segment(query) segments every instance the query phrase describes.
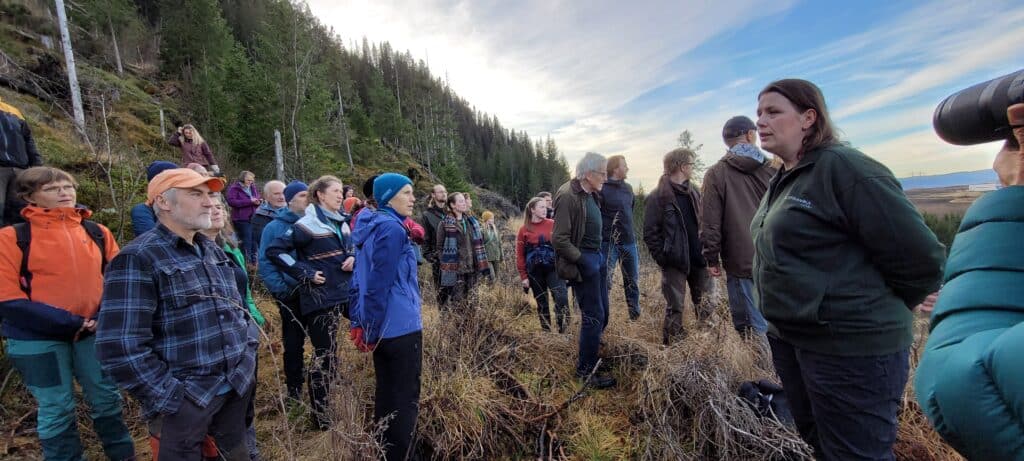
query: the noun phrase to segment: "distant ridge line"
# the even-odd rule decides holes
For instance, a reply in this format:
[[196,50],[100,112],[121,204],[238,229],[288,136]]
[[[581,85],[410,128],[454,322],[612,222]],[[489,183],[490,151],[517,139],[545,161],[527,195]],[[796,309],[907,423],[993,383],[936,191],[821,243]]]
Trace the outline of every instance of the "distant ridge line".
[[904,190],[937,188],[996,183],[998,182],[998,177],[994,171],[990,169],[964,172],[957,172],[934,175],[918,176],[899,178]]

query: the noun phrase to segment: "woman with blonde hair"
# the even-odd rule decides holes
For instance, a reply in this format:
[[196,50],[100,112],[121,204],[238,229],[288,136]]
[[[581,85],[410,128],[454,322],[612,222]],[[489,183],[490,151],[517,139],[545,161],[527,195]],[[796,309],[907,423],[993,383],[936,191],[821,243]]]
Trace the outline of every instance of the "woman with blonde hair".
[[187,165],[191,163],[196,163],[205,167],[209,170],[215,173],[221,172],[208,144],[192,124],[187,124],[174,131],[168,141],[170,145],[180,148],[182,155],[181,165]]

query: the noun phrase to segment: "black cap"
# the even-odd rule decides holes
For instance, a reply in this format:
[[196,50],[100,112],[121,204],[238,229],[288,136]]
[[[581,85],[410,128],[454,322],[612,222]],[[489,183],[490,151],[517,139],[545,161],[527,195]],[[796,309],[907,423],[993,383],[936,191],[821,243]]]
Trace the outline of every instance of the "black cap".
[[752,120],[745,116],[736,116],[729,119],[725,124],[722,131],[723,139],[730,139],[738,137],[745,134],[751,130],[757,130],[756,126]]
[[379,175],[374,175],[367,179],[364,183],[362,187],[362,191],[365,198],[369,199],[373,198],[373,185],[375,180]]

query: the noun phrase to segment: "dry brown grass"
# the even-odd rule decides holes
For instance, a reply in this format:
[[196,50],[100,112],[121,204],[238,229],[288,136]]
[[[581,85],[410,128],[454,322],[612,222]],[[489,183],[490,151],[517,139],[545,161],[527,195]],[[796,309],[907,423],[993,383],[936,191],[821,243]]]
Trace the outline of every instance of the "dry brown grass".
[[[685,316],[690,336],[669,348],[661,345],[661,323],[664,303],[660,293],[658,272],[647,260],[641,266],[640,288],[643,314],[637,322],[628,321],[619,275],[611,287],[611,317],[602,351],[604,365],[620,383],[611,391],[582,390],[573,377],[580,315],[574,310],[569,334],[541,332],[534,308],[518,286],[509,263],[495,286],[482,286],[470,311],[438,314],[429,282],[424,282],[424,365],[418,435],[422,455],[427,459],[562,459],[603,460],[724,459],[729,460],[806,459],[809,450],[790,429],[756,417],[735,395],[741,381],[776,377],[757,345],[744,341],[733,331],[724,302],[717,305],[718,323],[702,332],[696,329],[691,308]],[[347,341],[340,341],[340,379],[332,390],[332,429],[326,433],[309,430],[305,408],[290,409],[284,400],[277,309],[267,299],[258,301],[269,321],[261,347],[257,403],[257,429],[263,458],[272,460],[371,459],[379,452],[372,425],[373,375],[371,355],[357,352]],[[896,452],[902,460],[947,460],[960,459],[931,429],[912,397],[912,387],[908,385]],[[31,417],[16,425],[9,420],[0,425],[0,438],[18,439],[18,448],[8,459],[38,459],[38,451],[31,434]],[[142,460],[148,452],[144,429],[131,403],[128,411]],[[94,440],[88,441],[91,458],[101,456]]]

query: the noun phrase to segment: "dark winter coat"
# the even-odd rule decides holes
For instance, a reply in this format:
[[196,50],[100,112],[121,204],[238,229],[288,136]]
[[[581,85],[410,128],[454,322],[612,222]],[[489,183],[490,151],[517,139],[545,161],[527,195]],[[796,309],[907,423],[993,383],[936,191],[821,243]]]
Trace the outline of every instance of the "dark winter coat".
[[[552,245],[556,253],[556,269],[560,278],[572,282],[582,281],[577,263],[582,253],[580,247],[585,231],[585,226],[587,218],[585,201],[588,194],[582,187],[578,179],[573,179],[561,185],[554,197],[553,206],[555,210],[555,216],[552,234]],[[592,193],[600,208],[601,204],[601,196],[597,193]]]
[[[305,315],[335,307],[348,302],[349,283],[353,272],[342,270],[342,265],[346,259],[354,256],[348,223],[331,218],[317,205],[310,204],[305,213],[292,227],[267,247],[267,258],[299,283],[301,313]],[[313,284],[313,278],[318,270],[327,281],[322,284]],[[294,250],[295,258],[289,255]]]
[[677,189],[688,197],[697,219],[698,227],[701,220],[700,193],[688,181],[682,185],[673,185],[668,175],[662,175],[657,187],[648,197],[645,204],[644,229],[644,240],[653,259],[662,268],[671,267],[688,274],[693,266],[703,266],[703,262],[692,261],[691,255],[695,253],[690,246],[691,239],[687,232],[684,220],[688,219],[677,203],[676,194]]
[[602,216],[602,241],[620,244],[631,244],[635,242],[635,232],[633,226],[633,207],[636,200],[631,185],[622,180],[609,179],[604,184],[600,194],[602,198],[601,210]]
[[885,166],[857,150],[839,144],[808,151],[793,168],[775,175],[750,227],[755,247],[753,270],[756,303],[769,323],[768,334],[802,349],[824,354],[847,356],[889,355],[908,348],[913,340],[913,307],[939,288],[945,257],[944,248],[905,195],[899,182]]
[[771,179],[776,171],[767,161],[762,162],[752,158],[729,153],[710,168],[705,175],[702,185],[702,217],[700,231],[704,259],[709,266],[723,266],[730,276],[745,278],[750,278],[753,258],[753,243],[750,232],[750,224]]
[[10,112],[0,110],[0,167],[26,168],[43,164],[42,159],[36,147],[29,125],[19,116]]

